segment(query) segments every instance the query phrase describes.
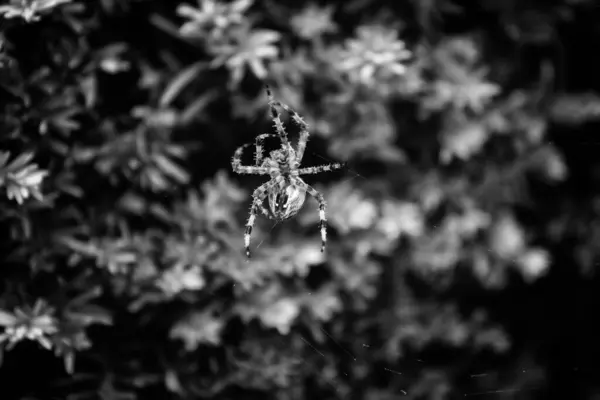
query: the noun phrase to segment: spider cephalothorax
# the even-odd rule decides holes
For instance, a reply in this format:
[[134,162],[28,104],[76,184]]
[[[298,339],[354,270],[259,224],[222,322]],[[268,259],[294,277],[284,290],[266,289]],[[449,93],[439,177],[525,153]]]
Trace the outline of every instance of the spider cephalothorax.
[[[252,144],[244,145],[237,149],[232,160],[233,171],[243,174],[269,175],[271,179],[254,190],[252,203],[244,237],[246,256],[250,257],[249,247],[252,228],[258,211],[267,217],[279,221],[283,221],[297,214],[305,202],[307,193],[318,201],[322,244],[320,251],[324,251],[326,240],[326,203],[322,194],[306,183],[301,179],[299,175],[314,174],[326,171],[331,171],[342,168],[343,164],[337,163],[313,167],[299,168],[301,163],[309,136],[308,126],[298,114],[288,106],[273,99],[271,91],[266,87],[271,112],[277,134],[262,134],[256,137],[255,144],[255,166],[242,165],[241,159],[244,149]],[[295,150],[289,141],[278,110],[277,105],[290,113],[292,119],[300,128],[299,141]],[[278,137],[281,142],[281,147],[277,150],[271,151],[268,157],[263,157],[263,141],[269,137]],[[264,201],[268,197],[269,210],[264,207]]]

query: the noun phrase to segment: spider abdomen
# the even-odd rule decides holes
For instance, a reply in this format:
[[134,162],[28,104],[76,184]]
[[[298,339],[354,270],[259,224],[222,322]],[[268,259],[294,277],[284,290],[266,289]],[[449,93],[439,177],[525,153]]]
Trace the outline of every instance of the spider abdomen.
[[293,184],[289,184],[280,190],[277,190],[269,194],[268,198],[270,210],[274,219],[282,221],[291,217],[298,213],[305,201],[306,195],[306,190],[299,186]]

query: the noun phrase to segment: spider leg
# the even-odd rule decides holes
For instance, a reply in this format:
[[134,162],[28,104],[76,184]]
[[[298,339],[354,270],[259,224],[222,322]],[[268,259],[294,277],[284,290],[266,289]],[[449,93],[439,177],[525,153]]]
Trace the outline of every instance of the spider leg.
[[298,175],[317,174],[323,172],[328,172],[344,168],[346,164],[344,163],[332,163],[332,164],[309,167],[298,169],[297,172]]
[[264,214],[266,211],[262,205],[266,197],[268,192],[271,188],[277,184],[277,181],[271,180],[261,185],[255,189],[252,195],[253,199],[248,220],[245,227],[244,239],[245,251],[247,258],[250,259],[251,258],[250,247],[250,241],[252,230],[258,211],[262,209]]
[[296,157],[296,166],[299,166],[303,158],[304,153],[306,148],[309,137],[309,130],[308,132],[309,125],[294,111],[292,115],[293,120],[300,126],[299,140],[298,143]]
[[241,157],[245,148],[252,144],[245,144],[237,149],[232,159],[232,167],[234,172],[241,174],[269,175],[270,171],[270,168],[263,166],[246,166],[242,165]]
[[286,130],[281,119],[281,115],[275,106],[281,104],[274,100],[272,93],[269,86],[265,85],[269,102],[268,102],[270,109],[273,121],[274,121],[275,128],[281,139],[284,145],[289,145],[289,143]]
[[258,135],[255,140],[255,148],[256,146],[255,155],[255,165],[260,167],[263,159],[263,144],[264,140],[268,137],[279,137],[279,135],[266,133],[264,134]]
[[307,192],[310,195],[316,199],[319,205],[319,220],[320,218],[319,226],[321,237],[322,244],[321,247],[321,252],[324,252],[327,240],[327,227],[326,210],[327,204],[324,198],[323,194],[318,191],[311,186],[307,184],[299,178],[295,178],[294,181],[295,184],[304,188]]
[[309,126],[298,113],[289,106],[284,103],[277,101],[273,101],[273,104],[279,106],[288,112],[295,124],[299,126],[300,130],[299,134],[299,138],[296,153],[296,167],[300,164],[304,154],[309,136]]
[[[269,104],[272,110],[273,110],[275,106],[279,106],[289,113],[293,121],[300,127],[299,138],[298,144],[296,152],[296,161],[295,159],[296,168],[300,165],[306,148],[309,135],[309,126],[297,112],[287,105],[279,101],[274,100],[270,91],[270,90],[267,84],[267,90],[269,97]],[[279,113],[277,113],[278,118],[279,117]],[[287,142],[287,135],[286,140]]]

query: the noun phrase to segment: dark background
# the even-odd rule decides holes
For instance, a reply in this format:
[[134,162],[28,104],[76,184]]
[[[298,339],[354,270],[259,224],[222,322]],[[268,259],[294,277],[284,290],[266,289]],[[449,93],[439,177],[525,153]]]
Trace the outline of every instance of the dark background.
[[[539,399],[600,399],[600,375],[598,254],[600,247],[598,160],[600,9],[592,0],[537,1],[277,2],[186,2],[161,0],[84,1],[12,1],[1,7],[0,136],[0,232],[0,327],[4,328],[0,387],[2,399],[366,399],[370,400],[484,398]],[[302,166],[347,162],[345,170],[306,177],[306,181],[326,196],[329,233],[326,254],[319,253],[318,208],[311,197],[297,216],[279,225],[260,216],[252,232],[252,262],[243,257],[243,233],[253,190],[265,181],[263,177],[233,174],[230,162],[235,149],[263,132],[273,133],[264,83],[311,124],[311,134]],[[268,139],[267,152],[280,146],[276,139]],[[284,120],[292,138],[298,128]],[[192,18],[183,5],[197,9]]]

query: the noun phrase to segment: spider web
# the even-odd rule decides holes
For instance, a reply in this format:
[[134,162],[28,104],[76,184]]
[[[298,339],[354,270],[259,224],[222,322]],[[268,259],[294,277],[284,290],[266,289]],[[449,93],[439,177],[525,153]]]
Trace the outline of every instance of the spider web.
[[[459,393],[463,398],[484,399],[520,399],[543,398],[543,394],[547,393],[549,386],[545,381],[551,374],[558,372],[574,382],[594,376],[600,376],[600,369],[581,368],[577,365],[566,365],[558,369],[554,366],[546,368],[540,363],[531,368],[517,368],[511,372],[504,366],[499,364],[496,368],[492,367],[471,370],[459,378],[467,381],[466,386],[471,386],[468,382],[472,382],[473,390],[466,391]],[[400,388],[397,393],[398,398],[433,398],[438,399],[454,398],[444,394],[438,395],[420,391],[412,394],[409,387],[421,379],[418,372],[429,368],[433,369],[440,368],[439,364],[431,363],[425,358],[413,358],[407,357],[402,359],[402,363],[412,365],[393,369],[379,366],[379,374],[391,376]],[[351,371],[351,363],[361,362],[361,358],[357,356],[341,344],[327,331],[321,327],[320,330],[328,337],[327,342],[319,344],[300,334],[300,339],[318,356],[331,361],[340,361],[339,358],[327,354],[332,347],[340,349],[345,355],[345,359],[340,360],[347,366],[339,372],[349,378]],[[353,169],[351,163],[347,163],[342,169],[352,175],[334,182],[343,183],[357,179],[368,179]],[[332,388],[339,398],[347,398],[341,383],[324,379],[326,383]],[[509,380],[515,382],[520,387],[508,386],[498,386],[497,380]],[[307,149],[306,152],[329,163],[337,162]],[[366,351],[375,350],[370,343],[361,343],[360,346]],[[268,232],[270,233],[280,222],[275,221]],[[285,339],[281,336],[275,339],[286,345]],[[265,236],[258,244],[257,248],[264,242],[269,235]],[[299,355],[298,362],[303,363],[307,362]],[[382,394],[381,400],[393,399]],[[450,387],[450,393],[455,394],[454,390]],[[434,397],[424,397],[430,394]],[[391,381],[390,386],[395,384]]]
[[[476,391],[468,391],[460,394],[465,398],[490,399],[500,398],[504,399],[509,398],[513,399],[534,398],[540,398],[531,392],[541,390],[543,394],[547,388],[540,384],[527,385],[517,388],[512,387],[492,388]],[[557,371],[564,374],[570,373],[572,377],[581,379],[586,373],[589,377],[596,376],[600,376],[600,369],[584,369],[577,366],[569,366],[567,365]],[[327,348],[334,346],[342,350],[348,356],[347,363],[356,362],[360,360],[350,351],[333,338],[325,329],[319,328],[328,338],[329,343],[323,344]],[[393,374],[392,379],[398,379],[404,383],[400,385],[406,387],[410,385],[412,378],[405,377],[406,369],[400,370],[381,367],[380,374]],[[485,371],[473,371],[468,374],[467,378],[479,386],[483,386],[480,381],[497,374],[492,368]],[[541,367],[535,368],[520,368],[519,374],[523,376],[523,380],[528,380],[527,375],[538,375],[531,380],[536,381],[540,381],[539,376],[545,377],[545,370]],[[397,394],[407,398],[453,398],[448,396],[444,396],[422,397],[427,393],[411,393],[406,389],[399,389]],[[321,357],[327,358],[318,345],[300,335],[301,340],[305,342],[311,349]],[[416,363],[422,365],[424,369],[429,365],[428,360],[420,358],[415,358]],[[326,382],[334,389],[336,393],[340,393],[340,388],[332,381]],[[369,349],[372,346],[366,343],[361,343],[362,348]],[[391,398],[384,395],[381,399],[386,399]],[[349,373],[342,371],[347,378]],[[346,370],[350,371],[350,367],[346,367]],[[282,342],[284,338],[279,338]]]

